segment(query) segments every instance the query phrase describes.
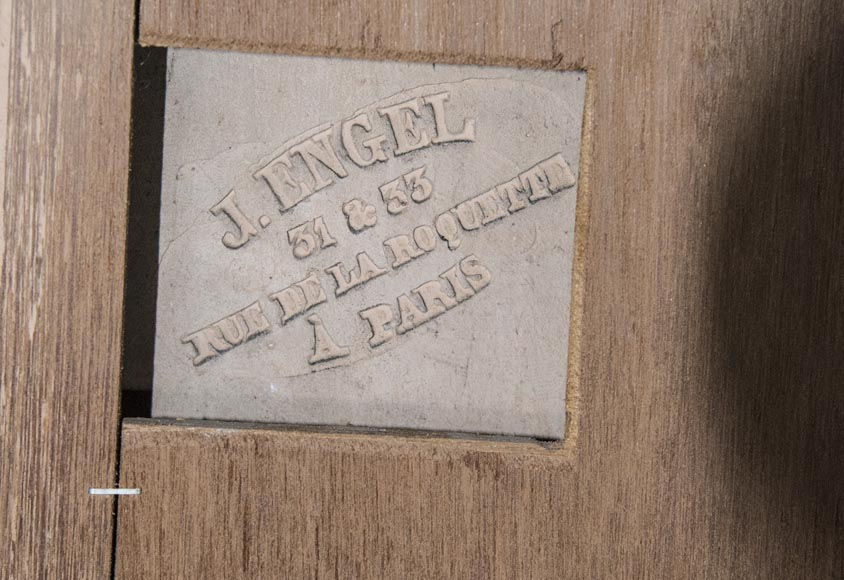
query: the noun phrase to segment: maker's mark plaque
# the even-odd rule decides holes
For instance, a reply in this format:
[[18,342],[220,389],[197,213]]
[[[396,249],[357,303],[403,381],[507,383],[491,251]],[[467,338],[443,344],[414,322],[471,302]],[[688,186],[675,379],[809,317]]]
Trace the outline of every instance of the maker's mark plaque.
[[429,429],[558,438],[563,437],[578,175],[586,73],[258,55],[175,49],[169,55],[165,133],[153,415],[157,416]]

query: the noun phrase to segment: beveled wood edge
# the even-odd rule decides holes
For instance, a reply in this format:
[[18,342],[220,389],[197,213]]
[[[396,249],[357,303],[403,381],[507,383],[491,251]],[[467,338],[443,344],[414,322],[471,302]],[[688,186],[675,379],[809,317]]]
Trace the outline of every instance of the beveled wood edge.
[[294,56],[330,57],[379,61],[399,61],[425,63],[509,67],[564,71],[588,71],[592,67],[585,64],[583,58],[567,59],[560,55],[554,55],[546,59],[524,58],[498,55],[462,54],[440,52],[412,51],[384,48],[376,50],[361,47],[347,48],[318,45],[266,42],[251,42],[227,41],[209,38],[198,38],[181,35],[168,35],[144,30],[142,18],[142,27],[138,41],[141,46],[149,47],[199,49],[217,51],[230,51],[263,54],[280,54]]
[[[399,457],[407,455],[457,458],[469,455],[489,454],[506,463],[537,467],[571,466],[571,453],[535,439],[412,430],[254,423],[201,420],[161,419],[124,419],[122,430],[123,454],[143,449],[148,440],[151,445],[161,435],[199,435],[210,442],[220,438],[249,438],[272,439],[274,443],[282,443],[293,448],[341,452],[353,452],[357,454],[373,454]],[[129,486],[133,482],[120,482]]]

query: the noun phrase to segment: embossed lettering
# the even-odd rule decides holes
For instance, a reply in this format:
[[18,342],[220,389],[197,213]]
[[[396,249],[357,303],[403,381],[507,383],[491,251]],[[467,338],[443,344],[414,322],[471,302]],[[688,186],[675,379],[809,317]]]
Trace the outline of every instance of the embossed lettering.
[[437,237],[435,231],[429,225],[423,225],[414,229],[413,234],[413,240],[420,249],[425,252],[430,252],[435,248],[437,241]]
[[314,193],[305,182],[295,180],[290,173],[293,169],[289,154],[286,152],[271,161],[261,169],[254,173],[255,179],[262,178],[266,182],[282,207],[278,210],[282,212],[290,209]]
[[[394,311],[389,305],[381,304],[360,311],[359,316],[368,322],[372,333],[368,342],[371,347],[376,347],[390,341],[396,336],[410,331],[454,308],[459,304],[470,298],[490,283],[492,274],[474,255],[470,255],[444,272],[436,279],[424,283],[409,293],[400,295],[396,298],[399,314],[399,324],[395,325]],[[462,272],[471,287],[464,285],[458,272]],[[414,298],[421,300],[423,309],[415,302]],[[448,293],[449,288],[454,295]]]
[[476,197],[473,201],[477,204],[481,211],[482,219],[482,224],[485,225],[502,218],[506,217],[508,213],[501,205],[501,201],[497,194],[496,189],[492,189]]
[[308,310],[316,305],[326,301],[327,297],[315,272],[311,272],[308,277],[287,287],[276,293],[270,294],[270,298],[276,300],[282,309],[282,325],[294,317]]
[[460,261],[460,268],[469,283],[476,292],[486,287],[491,282],[491,272],[484,266],[483,266],[475,255],[470,255]]
[[[568,164],[559,153],[522,172],[518,177],[498,185],[494,188],[460,203],[450,210],[464,231],[473,231],[525,208],[526,204],[521,194],[526,194],[529,203],[535,203],[576,184],[576,180]],[[451,250],[460,242],[451,243],[457,236],[444,214],[440,214],[435,223],[439,235],[448,241]]]
[[233,316],[222,320],[215,325],[220,331],[225,341],[232,345],[240,344],[244,339],[248,330],[245,322],[241,317]]
[[425,252],[419,249],[414,245],[409,236],[403,234],[384,240],[384,245],[389,248],[394,258],[391,267],[396,269],[416,258],[423,255]]
[[336,240],[331,236],[324,222],[322,216],[299,225],[287,231],[288,241],[293,247],[292,253],[297,259],[302,259],[310,256],[318,249],[332,246],[336,244]]
[[[396,269],[434,250],[441,237],[452,251],[461,246],[460,229],[473,232],[577,183],[562,154],[557,154],[536,164],[513,178],[467,200],[436,216],[433,225],[422,224],[414,228],[410,235],[400,234],[385,239],[382,244],[392,257],[389,267]],[[474,296],[491,283],[492,273],[472,253],[437,277],[396,298],[398,317],[391,305],[379,304],[359,311],[357,315],[370,326],[369,347],[375,348],[441,315]],[[247,308],[184,337],[182,342],[192,344],[195,352],[192,363],[197,366],[270,329],[259,303],[255,302]],[[425,176],[426,167],[422,165],[381,186],[381,195],[390,214],[402,213],[412,201],[420,204],[431,197],[434,187]],[[281,325],[328,299],[315,271],[305,278],[269,296],[282,308]],[[302,157],[312,174],[316,190],[329,185],[332,181],[319,173],[320,164],[342,177],[345,170],[330,145],[330,130],[326,130],[290,149]],[[324,269],[334,279],[336,297],[390,271],[372,260],[366,252],[359,252],[350,272],[340,261]],[[396,141],[405,152],[420,148],[430,137],[413,123],[419,111],[419,100],[411,100],[380,111],[399,131]],[[289,230],[288,237],[294,256],[301,259],[312,255],[316,250],[336,245],[321,215]],[[311,193],[306,184],[292,180],[289,157],[285,152],[257,173],[285,193],[278,198],[289,207]],[[240,247],[258,232],[237,205],[232,191],[210,210],[215,215],[225,214],[238,228],[238,233],[226,232],[222,243],[231,248]],[[314,350],[307,362],[315,364],[349,356],[351,348],[336,344],[317,313],[307,317],[314,330]],[[351,232],[357,233],[377,225],[377,209],[356,197],[341,205]],[[474,139],[474,121],[467,118],[460,133],[451,133],[446,126],[443,106],[448,94],[441,93],[432,100],[423,100],[438,116],[438,141]],[[365,160],[355,148],[357,165],[365,166],[384,159],[383,137],[372,137],[363,142],[370,155]],[[351,128],[358,127],[371,134],[369,117],[359,115],[346,123],[343,142],[353,148]],[[269,224],[269,217],[261,216],[261,228]]]
[[438,234],[442,239],[446,241],[449,249],[453,251],[460,247],[461,241],[458,235],[458,225],[451,213],[444,213],[437,216],[435,223],[435,227]]
[[231,349],[232,345],[225,341],[219,329],[212,325],[186,336],[182,338],[182,344],[192,343],[195,349],[196,355],[192,360],[193,365],[197,366]]
[[[334,183],[336,178],[348,177],[348,171],[337,152],[342,153],[358,167],[365,168],[388,159],[389,148],[387,135],[375,125],[375,120],[388,127],[396,143],[391,154],[398,156],[436,144],[460,141],[471,142],[475,141],[475,118],[465,118],[458,133],[450,129],[445,104],[451,99],[451,93],[447,91],[425,96],[411,98],[399,103],[383,107],[371,106],[372,112],[363,111],[351,118],[314,129],[288,141],[291,145],[252,174],[254,178],[265,182],[278,200],[281,212],[287,211],[312,195]],[[404,193],[417,202],[423,202],[431,196],[432,184],[424,176],[425,167],[414,169],[403,177],[409,191]],[[430,132],[421,123],[423,105],[432,112],[434,129]],[[390,213],[397,213],[403,209],[401,201],[389,203],[398,196],[388,193],[384,201],[390,204]],[[304,171],[303,163],[311,177],[309,184],[295,175],[297,171]]]
[[522,173],[519,177],[524,187],[529,188],[531,193],[528,199],[533,202],[546,198],[564,188],[572,187],[576,182],[568,164],[561,154],[557,154]]
[[182,338],[182,343],[186,344],[191,343],[195,350],[195,355],[192,360],[193,365],[197,366],[257,336],[270,330],[271,326],[263,312],[260,303],[256,301],[245,308],[214,323]]
[[421,298],[428,314],[432,316],[436,316],[456,306],[458,302],[453,298],[444,292],[441,280],[437,279],[425,283],[414,290]]
[[418,308],[407,295],[403,294],[397,298],[401,322],[396,329],[397,334],[402,334],[417,327],[426,322],[430,319],[427,313]]
[[365,135],[371,134],[372,128],[369,117],[364,113],[361,114],[343,123],[341,131],[343,145],[350,159],[360,167],[367,167],[379,161],[387,161],[387,156],[383,149],[383,145],[386,140],[386,136],[380,135],[366,139],[361,144],[370,151],[369,158],[365,159],[358,148],[354,140],[352,128],[356,127],[360,127],[365,130]]
[[462,302],[475,295],[476,292],[470,287],[465,286],[460,279],[458,272],[458,265],[455,265],[440,275],[440,277],[448,282],[454,294],[455,300],[458,302]]
[[248,219],[236,203],[234,196],[235,192],[232,189],[223,199],[209,210],[213,215],[218,216],[222,213],[229,217],[238,229],[237,235],[231,232],[226,232],[222,237],[222,242],[227,248],[234,249],[240,248],[252,237],[257,234],[257,230]]
[[388,270],[377,265],[372,260],[364,251],[356,255],[357,266],[347,275],[343,263],[337,263],[325,269],[325,271],[333,276],[336,284],[335,296],[340,296],[354,288],[388,272]]
[[372,334],[368,342],[371,347],[377,346],[392,339],[395,335],[395,330],[391,325],[393,322],[393,309],[388,305],[384,304],[381,304],[365,309],[359,312],[359,316],[368,322],[371,328]]
[[497,186],[496,188],[501,196],[509,201],[508,211],[511,213],[518,211],[525,208],[526,204],[518,194],[520,193],[524,193],[524,189],[519,178],[515,178]]
[[308,358],[308,362],[312,365],[348,356],[351,352],[348,347],[339,347],[325,328],[324,324],[320,317],[316,314],[308,316],[307,321],[312,325],[314,333],[314,339],[313,354]]
[[260,303],[256,301],[238,313],[246,323],[248,331],[245,341],[253,337],[270,330],[271,324],[264,314]]
[[457,217],[462,228],[467,231],[475,230],[481,227],[483,218],[480,209],[472,198],[459,204],[452,210]]
[[424,175],[427,167],[423,166],[412,171],[404,175],[403,177],[408,189],[411,193],[411,199],[417,203],[421,203],[430,198],[433,190],[433,185]]
[[[421,310],[407,294],[400,295],[397,300],[400,314],[400,323],[396,328],[397,334],[403,334],[427,322],[453,308],[488,285],[491,279],[491,274],[487,268],[480,263],[476,256],[470,255],[459,262],[461,270],[466,277],[474,292],[462,286],[459,281],[454,267],[441,274],[439,279],[427,282],[414,289],[412,293],[416,295],[421,299],[425,309]],[[455,297],[449,296],[442,287],[442,281],[446,281],[451,289],[455,292]],[[463,298],[457,298],[458,294]]]
[[429,146],[431,142],[431,138],[425,130],[418,127],[415,122],[420,116],[419,98],[413,98],[401,103],[391,106],[378,109],[379,114],[388,118],[397,146],[394,153],[400,155]]
[[379,189],[383,201],[385,202],[388,213],[395,215],[401,213],[406,208],[409,203],[407,193],[401,188],[401,177],[382,185]]
[[547,187],[547,178],[544,171],[538,165],[533,167],[519,176],[522,182],[523,186],[530,189],[531,193],[528,199],[533,202],[549,197],[551,193]]
[[[409,198],[419,204],[430,198],[433,191],[433,183],[424,175],[427,167],[423,166],[411,171],[398,178],[386,183],[379,188],[381,196],[387,207],[388,213],[395,215],[405,210],[409,203]],[[405,185],[406,189],[401,185]]]
[[332,171],[338,177],[345,177],[348,175],[329,140],[333,129],[329,128],[295,146],[290,148],[290,152],[299,155],[304,161],[315,182],[313,192],[323,189],[334,182],[332,178],[325,178],[320,172],[318,163]]
[[377,215],[376,208],[359,199],[353,199],[343,204],[342,211],[346,218],[349,229],[354,233],[358,233],[366,229],[374,226],[377,222]]
[[556,193],[561,190],[572,187],[577,183],[569,165],[560,153],[540,163],[540,168],[544,171],[547,180],[548,186],[552,193]]
[[436,144],[454,141],[475,141],[475,120],[470,118],[465,120],[463,127],[459,133],[451,133],[448,128],[445,114],[444,103],[450,99],[450,92],[443,92],[424,97],[424,102],[432,108],[434,114],[436,129],[436,135],[432,138],[432,142]]

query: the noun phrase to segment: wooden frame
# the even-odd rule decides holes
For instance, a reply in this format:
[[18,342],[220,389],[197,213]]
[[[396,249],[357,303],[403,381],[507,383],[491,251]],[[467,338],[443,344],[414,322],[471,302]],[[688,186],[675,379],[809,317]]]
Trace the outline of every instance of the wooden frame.
[[[119,500],[116,569],[119,578],[427,578],[734,578],[836,578],[843,568],[844,378],[837,358],[843,346],[842,173],[844,16],[834,5],[769,2],[751,6],[726,0],[676,4],[549,1],[304,3],[280,4],[271,0],[141,0],[140,41],[159,45],[588,69],[592,117],[588,177],[590,220],[586,241],[576,442],[556,452],[524,444],[206,424],[127,421],[123,427],[119,482],[144,489],[141,496]],[[110,501],[87,497],[84,487],[111,484],[117,443],[117,379],[128,136],[131,8],[124,3],[29,1],[13,5],[3,203],[2,384],[2,516],[2,577],[103,577],[110,567]]]
[[0,2],[2,85],[4,165],[0,235],[2,274],[0,281],[0,457],[0,578],[105,578],[111,574],[114,498],[88,496],[88,487],[110,487],[115,484],[118,446],[123,268],[128,167],[134,2],[119,0],[37,0]]
[[[487,437],[393,429],[351,429],[203,421],[131,419],[124,422],[121,482],[143,484],[144,504],[155,508],[136,512],[137,503],[124,502],[126,526],[120,528],[121,546],[142,544],[153,553],[162,537],[147,537],[146,532],[155,526],[162,531],[181,525],[186,511],[163,509],[169,494],[167,472],[173,469],[196,473],[212,472],[226,461],[230,452],[245,461],[235,468],[258,476],[240,481],[237,488],[257,495],[246,501],[265,503],[290,502],[308,511],[325,500],[301,495],[293,490],[283,500],[274,495],[272,480],[291,478],[322,479],[309,461],[298,466],[302,471],[292,475],[293,466],[283,459],[291,453],[311,453],[318,449],[315,459],[332,455],[368,457],[374,460],[417,462],[419,471],[441,468],[441,460],[450,466],[480,461],[495,463],[499,468],[515,472],[522,469],[556,472],[570,470],[577,442],[580,359],[580,339],[589,199],[589,173],[591,142],[592,83],[587,81],[578,190],[566,402],[566,436],[560,442],[543,442],[528,438]],[[285,577],[308,577],[320,570],[322,564],[305,555],[294,564],[285,558],[275,559],[262,548],[279,549],[274,542],[266,546],[258,538],[318,537],[320,525],[317,514],[304,520],[269,519],[261,522],[245,522],[241,537],[255,539],[257,569],[241,556],[232,558],[231,529],[221,525],[219,535],[209,529],[201,533],[207,543],[166,563],[154,556],[143,563],[118,551],[117,559],[119,576],[146,578],[167,571],[166,575],[185,576],[192,575],[235,574],[234,569],[248,569],[248,576]],[[214,439],[224,433],[228,450],[222,456],[200,444],[191,458],[179,456],[175,463],[170,463],[175,448],[190,447],[204,439]],[[179,482],[187,486],[175,492],[184,499],[215,502],[196,486],[201,480]],[[407,559],[400,574],[411,578],[423,563]],[[343,522],[349,538],[356,537],[354,521]],[[284,552],[300,551],[299,540],[286,544]],[[216,490],[233,501],[237,494],[234,489]],[[379,563],[373,559],[373,568],[363,575],[377,575]],[[461,535],[465,526],[456,524],[450,532]],[[166,450],[168,457],[154,456],[154,449]],[[445,572],[434,569],[424,572],[435,577]],[[208,514],[208,522],[228,516]],[[519,60],[521,66],[542,64]],[[445,477],[442,492],[452,483]],[[328,527],[338,527],[338,522],[329,522]],[[192,512],[197,506],[183,505]],[[548,561],[539,567],[553,566]]]

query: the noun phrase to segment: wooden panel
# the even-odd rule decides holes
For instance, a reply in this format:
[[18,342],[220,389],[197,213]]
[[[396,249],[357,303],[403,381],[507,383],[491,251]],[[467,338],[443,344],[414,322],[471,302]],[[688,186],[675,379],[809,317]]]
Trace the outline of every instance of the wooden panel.
[[8,14],[8,75],[0,80],[8,89],[8,105],[5,109],[5,170],[0,218],[0,253],[3,262],[0,289],[0,577],[5,579],[104,578],[111,574],[113,501],[110,497],[89,497],[86,489],[114,485],[117,451],[123,262],[129,139],[133,2],[108,0],[17,0]]
[[564,455],[536,444],[398,437],[281,429],[233,428],[224,424],[201,426],[203,422],[171,424],[140,420],[124,422],[121,481],[141,483],[142,496],[119,502],[118,578],[476,578],[512,577],[514,563],[523,572],[553,570],[566,520],[558,515],[554,506],[562,507],[570,491],[555,483],[566,470]]
[[831,3],[656,2],[322,2],[282,5],[266,0],[234,4],[220,0],[142,1],[141,39],[150,43],[407,59],[588,67],[592,84],[593,146],[588,172],[590,204],[577,436],[569,458],[525,444],[497,447],[491,443],[150,424],[125,425],[121,481],[146,489],[139,501],[120,502],[118,567],[121,578],[235,577],[396,578],[836,578],[844,568],[844,365],[844,260],[844,106],[844,12]]

